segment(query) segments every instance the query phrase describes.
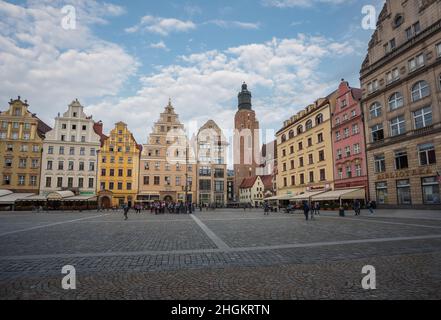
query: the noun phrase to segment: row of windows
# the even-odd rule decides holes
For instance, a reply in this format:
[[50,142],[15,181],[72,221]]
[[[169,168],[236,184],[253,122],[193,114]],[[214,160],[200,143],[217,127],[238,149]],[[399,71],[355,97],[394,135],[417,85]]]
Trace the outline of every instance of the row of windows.
[[[19,186],[26,186],[27,180],[27,176],[25,175],[17,175],[17,182]],[[28,185],[31,186],[37,186],[37,176],[30,176],[28,181]],[[11,176],[9,175],[4,175],[3,178],[3,185],[7,186],[11,185]]]
[[[433,165],[437,163],[435,148],[434,144],[428,143],[429,144],[418,145],[417,149],[420,167],[421,166]],[[408,169],[409,167],[408,154],[406,150],[399,150],[394,152],[394,169],[399,170]],[[380,154],[374,156],[375,166],[375,173],[381,173],[386,172],[386,158],[384,154]]]
[[[335,120],[335,125],[338,126],[343,122],[350,120],[348,114],[344,114],[341,121],[340,117],[336,117]],[[351,119],[355,118],[357,115],[357,113],[355,109],[351,111]],[[344,101],[346,101],[345,99]]]
[[[115,176],[115,172],[117,172],[119,178],[124,176],[124,170],[122,169],[114,170],[116,169],[110,169],[108,173],[109,173],[109,177],[113,177]],[[126,173],[126,177],[132,177],[133,173],[132,169],[127,169]],[[106,177],[107,175],[107,169],[102,169],[101,171],[101,175],[102,177]]]
[[[352,134],[353,136],[358,134],[360,133],[360,129],[359,124],[353,124],[352,129]],[[343,129],[343,139],[346,139],[350,137],[351,136],[351,132],[350,128],[347,128]],[[340,141],[342,139],[342,135],[340,131],[336,131],[336,141]]]
[[[54,188],[52,187],[61,188],[65,188],[63,187],[72,188],[84,188],[85,186],[85,179],[81,177],[80,177],[76,180],[77,184],[74,184],[74,178],[72,177],[68,177],[66,181],[63,177],[58,177],[53,181],[52,177],[46,177],[45,182],[45,188]],[[87,185],[89,189],[93,189],[94,187],[94,178],[89,178],[88,181],[88,185]],[[56,183],[55,187],[52,183]],[[64,182],[67,182],[67,185],[64,184]]]
[[[121,157],[119,157],[118,160],[118,164],[124,164],[125,158]],[[115,162],[115,157],[111,155],[109,164],[114,164]],[[128,157],[127,160],[127,164],[133,164],[133,159],[132,157]],[[101,160],[102,163],[105,164],[107,163],[107,157],[103,156]]]
[[[123,190],[124,184],[123,182],[119,182],[115,183],[114,182],[110,182],[107,184],[106,182],[102,182],[100,185],[101,191],[106,190],[108,185],[108,190]],[[132,190],[133,185],[129,182],[128,181],[125,185],[125,190]]]
[[[23,144],[21,144],[19,150],[21,152],[28,152],[29,150],[29,145]],[[6,147],[6,152],[13,152],[14,150],[14,145],[12,144],[7,144]],[[33,145],[32,148],[32,152],[36,153],[40,152],[40,147],[36,145]]]
[[[36,169],[39,168],[39,159],[31,159],[30,163],[27,158],[20,158],[18,162],[18,168],[23,169],[27,168],[29,162],[32,169]],[[15,165],[14,164],[13,158],[5,158],[5,162],[4,164],[5,168],[11,168]]]
[[[73,147],[69,147],[69,150],[68,155],[75,155],[77,151],[78,148]],[[60,146],[58,150],[58,154],[60,155],[64,155],[66,150],[67,149],[63,146]],[[79,153],[79,155],[84,156],[86,155],[86,148],[84,147],[80,147],[78,151]],[[89,155],[92,156],[96,156],[96,149],[94,148],[90,148],[89,151]],[[54,146],[49,146],[48,149],[48,154],[52,155],[53,153],[54,155]]]
[[[430,205],[441,204],[440,189],[440,185],[436,177],[427,177],[421,179],[421,190],[423,198],[423,204]],[[400,205],[412,205],[412,187],[409,179],[402,180],[396,180],[397,203]],[[376,195],[377,203],[382,204],[389,204],[389,187],[387,182],[379,182],[375,184],[376,190]]]
[[[412,113],[413,121],[413,128],[416,130],[431,126],[433,124],[432,107],[428,106],[420,109]],[[396,117],[389,121],[390,135],[392,137],[404,134],[407,132],[406,120],[404,114]],[[385,139],[384,125],[381,123],[370,128],[371,132],[371,141],[374,142],[381,141]]]
[[[180,171],[185,168],[185,165],[181,165],[180,163],[177,163],[175,166],[176,171]],[[154,167],[156,171],[160,171],[161,169],[161,162],[155,162],[154,165]],[[164,167],[165,171],[171,171],[172,169],[172,165],[168,163],[165,163]],[[144,170],[150,170],[150,163],[148,162],[144,162]],[[193,171],[193,167],[190,165],[188,165],[188,172],[192,172]]]
[[361,177],[363,174],[362,168],[360,164],[356,164],[355,166],[349,165],[345,166],[345,168],[338,168],[337,173],[337,179],[341,180],[343,179],[355,177]]
[[32,124],[31,123],[27,123],[13,122],[2,121],[1,125],[1,129],[8,129],[8,127],[11,123],[12,129],[19,129],[21,124],[23,125],[23,129],[26,130],[30,130],[32,126]]
[[[317,136],[317,142],[318,144],[324,142],[324,138],[323,133],[319,133]],[[304,146],[303,141],[299,141],[301,142],[298,142],[298,151],[300,151],[304,150]],[[312,147],[313,145],[313,138],[308,138],[307,143],[307,147]],[[294,147],[292,144],[290,147],[290,154],[294,154]],[[283,149],[282,152],[282,157],[284,157],[287,155],[286,150],[287,149]]]
[[[75,161],[68,161],[67,163],[67,167],[66,169],[69,171],[74,171],[77,169],[79,171],[85,171],[85,162],[82,161],[78,162],[78,164],[77,168],[76,168]],[[50,171],[50,170],[54,170],[54,161],[48,159],[46,169]],[[65,161],[58,161],[58,171],[65,170],[65,162]],[[95,171],[95,162],[89,162],[89,165],[88,170],[91,171]]]
[[[301,185],[305,185],[305,174],[301,173],[303,174],[299,174],[299,179],[300,180],[296,181],[296,175],[291,176],[291,186],[296,186],[298,181],[300,186]],[[320,169],[319,176],[319,181],[322,182],[326,181],[326,170],[324,169]],[[315,175],[314,171],[310,171],[309,174],[309,183],[314,183],[315,181]],[[288,179],[289,178],[285,177],[283,179],[283,183],[284,187],[288,187]]]
[[[320,150],[318,153],[318,156],[319,162],[322,162],[326,160],[325,158],[325,154],[324,150]],[[309,154],[308,157],[308,165],[313,165],[314,163],[314,156],[313,154]],[[304,157],[299,157],[298,163],[300,168],[304,167]],[[293,158],[290,162],[290,170],[291,170],[295,169],[295,161]],[[285,172],[287,171],[287,163],[282,163],[282,171]]]
[[[63,123],[62,126],[61,130],[62,129],[63,130],[67,130],[67,124]],[[72,126],[71,124],[71,129],[73,130],[77,130],[77,126],[78,125],[74,124]],[[82,126],[82,131],[87,131],[87,125],[82,125],[81,128]]]
[[[154,176],[152,180],[150,176],[144,176],[143,179],[143,185],[149,185],[151,184],[157,186],[161,185],[161,177],[159,176]],[[176,176],[174,180],[175,184],[175,186],[180,186],[185,185],[185,176],[184,178],[180,176]],[[169,176],[165,176],[163,180],[163,184],[167,186],[172,186],[172,184],[173,178]],[[192,177],[188,177],[188,186],[192,186],[193,182],[193,181]]]
[[346,146],[344,150],[342,149],[337,149],[337,156],[336,154],[337,160],[339,160],[343,159],[343,151],[346,158],[350,157],[353,155],[357,155],[361,153],[361,148],[360,144],[354,144],[352,148],[350,147],[352,146]]
[[[428,83],[424,80],[416,83],[412,88],[412,102],[416,102],[426,97],[430,96],[430,87]],[[395,92],[388,98],[389,111],[393,111],[398,109],[404,106],[404,100],[403,95],[399,92]],[[378,102],[374,102],[369,108],[370,119],[374,119],[379,117],[383,115],[383,106]]]
[[[25,140],[27,141],[31,139],[31,135],[32,134],[24,132],[21,137],[19,133],[20,132],[11,132],[10,139],[13,140]],[[0,140],[4,140],[8,139],[8,137],[7,132],[0,132]]]
[[[305,128],[303,125],[299,125],[296,130],[298,136],[299,135],[303,133],[312,129],[314,125],[313,120],[308,120],[305,125]],[[321,114],[320,114],[316,116],[315,121],[315,125],[317,126],[323,123],[324,119],[323,115]],[[288,135],[288,139],[291,139],[295,137],[295,133],[294,130],[291,130]],[[282,134],[282,143],[286,141],[287,141],[287,137],[285,133],[283,136]]]

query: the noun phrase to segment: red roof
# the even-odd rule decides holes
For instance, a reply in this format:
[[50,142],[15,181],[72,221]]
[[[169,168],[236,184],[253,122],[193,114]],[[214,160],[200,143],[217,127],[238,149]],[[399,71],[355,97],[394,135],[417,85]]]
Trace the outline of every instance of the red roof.
[[264,185],[265,192],[267,190],[272,190],[273,188],[273,176],[271,175],[266,175],[264,176],[260,176],[261,179]]
[[253,176],[255,177],[246,178],[243,180],[240,186],[241,189],[248,189],[254,186],[255,183],[257,179],[257,176]]
[[255,184],[258,177],[261,179],[264,185],[265,190],[272,189],[272,183],[273,177],[270,175],[265,175],[263,176],[256,176],[248,178],[245,178],[240,186],[240,189],[247,189],[252,188]]

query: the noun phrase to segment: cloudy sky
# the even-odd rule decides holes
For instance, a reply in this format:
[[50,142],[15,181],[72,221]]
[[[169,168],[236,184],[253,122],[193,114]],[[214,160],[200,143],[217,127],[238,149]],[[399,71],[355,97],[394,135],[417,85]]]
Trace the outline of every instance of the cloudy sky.
[[[6,110],[9,99],[20,96],[29,101],[31,111],[37,114],[51,126],[58,112],[62,113],[73,99],[78,98],[95,120],[103,120],[107,133],[118,120],[126,121],[139,143],[145,143],[152,126],[166,105],[170,97],[183,122],[189,127],[201,125],[212,118],[224,129],[231,129],[237,106],[237,93],[245,80],[253,94],[254,107],[263,128],[278,130],[284,121],[302,108],[336,89],[340,79],[345,78],[354,87],[359,86],[359,71],[372,31],[361,29],[363,5],[373,5],[381,9],[383,0],[225,0],[221,1],[203,0],[154,0],[140,1],[46,0],[0,1],[0,110]],[[76,14],[75,24],[65,19],[73,7]]]

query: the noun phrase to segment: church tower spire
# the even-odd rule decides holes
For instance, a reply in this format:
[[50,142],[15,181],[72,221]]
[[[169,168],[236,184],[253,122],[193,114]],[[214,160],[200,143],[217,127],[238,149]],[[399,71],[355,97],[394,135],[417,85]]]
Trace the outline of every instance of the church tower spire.
[[238,95],[238,109],[241,110],[252,110],[252,95],[250,91],[249,91],[246,83],[244,82],[242,86],[242,90]]

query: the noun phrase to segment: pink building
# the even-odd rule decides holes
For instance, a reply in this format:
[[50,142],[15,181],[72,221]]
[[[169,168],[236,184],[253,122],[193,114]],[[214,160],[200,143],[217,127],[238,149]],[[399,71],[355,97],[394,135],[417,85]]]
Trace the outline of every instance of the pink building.
[[367,170],[363,115],[361,109],[360,102],[362,94],[360,89],[351,88],[347,82],[342,80],[338,90],[337,100],[332,115],[332,131],[334,162],[335,186],[336,190],[348,188],[364,187],[366,191],[366,196],[368,199],[368,179]]

